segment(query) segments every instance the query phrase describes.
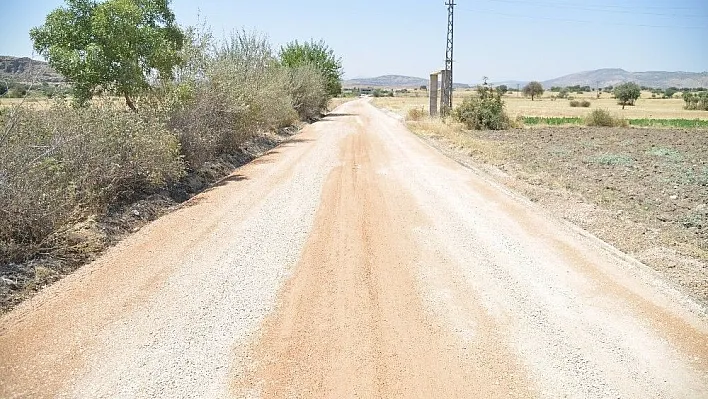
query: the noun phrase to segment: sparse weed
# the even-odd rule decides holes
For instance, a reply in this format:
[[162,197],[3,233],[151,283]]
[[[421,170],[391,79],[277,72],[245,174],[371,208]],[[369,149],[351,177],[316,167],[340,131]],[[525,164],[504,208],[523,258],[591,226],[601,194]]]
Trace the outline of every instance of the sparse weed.
[[424,109],[422,108],[413,108],[408,111],[406,116],[406,120],[413,121],[419,121],[425,118],[427,115]]
[[596,156],[590,158],[586,161],[589,163],[611,166],[630,166],[635,162],[632,158],[626,155],[622,154],[607,153],[603,153]]
[[675,162],[680,161],[684,158],[683,157],[680,152],[672,148],[664,147],[653,147],[647,151],[647,154],[659,157],[662,157]]

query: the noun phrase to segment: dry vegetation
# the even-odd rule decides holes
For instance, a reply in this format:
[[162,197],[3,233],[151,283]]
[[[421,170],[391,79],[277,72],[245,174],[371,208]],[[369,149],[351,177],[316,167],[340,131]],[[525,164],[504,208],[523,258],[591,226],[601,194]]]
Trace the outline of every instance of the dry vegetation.
[[[464,163],[486,170],[496,178],[557,214],[581,226],[668,276],[698,300],[708,304],[708,129],[599,128],[578,126],[562,127],[544,127],[495,131],[469,131],[461,124],[426,117],[419,99],[393,98],[377,98],[374,103],[407,116],[406,121],[410,129],[444,152]],[[673,109],[673,115],[693,112]],[[672,106],[680,104],[678,100],[668,100]],[[543,101],[538,103],[551,104],[559,102]]]
[[138,98],[139,113],[130,112],[114,98],[94,99],[90,107],[76,107],[63,100],[1,100],[6,107],[0,110],[0,292],[0,311],[7,310],[34,292],[91,259],[122,236],[152,219],[231,172],[233,168],[286,139],[300,120],[308,121],[318,116],[327,103],[324,78],[312,65],[285,67],[278,64],[267,41],[260,35],[238,32],[220,45],[207,36],[194,36],[185,50],[192,58],[178,74],[179,80],[165,82]]

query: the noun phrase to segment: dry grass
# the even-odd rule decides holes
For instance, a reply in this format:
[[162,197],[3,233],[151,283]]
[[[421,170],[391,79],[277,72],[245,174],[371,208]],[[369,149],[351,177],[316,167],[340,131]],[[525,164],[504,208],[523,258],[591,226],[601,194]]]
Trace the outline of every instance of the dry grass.
[[50,107],[52,103],[52,100],[45,98],[38,98],[30,97],[23,100],[22,98],[0,98],[0,110],[5,108],[9,108],[21,104],[24,106],[31,107],[37,109],[46,109]]
[[508,145],[477,137],[466,130],[463,124],[450,121],[444,121],[439,118],[431,118],[427,117],[416,121],[410,120],[406,122],[409,129],[418,135],[443,141],[456,150],[470,156],[474,156],[484,161],[492,164],[496,164],[503,161],[512,154],[516,153],[516,146]]

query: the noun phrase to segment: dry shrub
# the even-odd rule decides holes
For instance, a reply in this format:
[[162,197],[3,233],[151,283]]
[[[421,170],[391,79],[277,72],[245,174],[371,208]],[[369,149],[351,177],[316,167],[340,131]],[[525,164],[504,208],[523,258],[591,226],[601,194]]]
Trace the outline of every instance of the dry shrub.
[[583,107],[587,108],[590,107],[591,104],[589,100],[584,100],[580,102],[580,106]]
[[602,109],[595,109],[585,118],[585,122],[587,126],[607,127],[627,127],[628,123],[625,118],[614,117],[609,111]]
[[573,101],[569,101],[571,102],[569,103],[571,107],[579,107],[580,105],[580,101],[576,100],[571,100]]
[[177,139],[159,122],[109,104],[78,109],[58,103],[45,110],[18,107],[3,114],[0,133],[0,260],[21,262],[41,252],[52,252],[63,231],[73,223],[91,214],[103,212],[111,204],[130,199],[134,195],[158,188],[181,177],[184,170]]
[[477,87],[477,95],[469,96],[464,99],[462,103],[453,110],[452,115],[455,120],[464,124],[469,129],[480,130],[484,129],[489,130],[501,130],[511,127],[511,123],[510,119],[504,110],[504,103],[500,94],[484,84]]
[[[192,169],[197,169],[205,162],[223,153],[235,153],[247,139],[261,132],[273,130],[292,125],[298,116],[293,104],[291,93],[293,78],[289,70],[278,65],[266,39],[256,34],[240,31],[232,34],[208,59],[192,79],[186,79],[178,85],[167,88],[170,106],[166,116],[169,126],[177,132],[186,161]],[[302,110],[305,114],[311,112],[310,93],[305,91],[312,89],[316,84],[304,80],[305,70],[297,73],[301,86],[300,99],[308,102]],[[196,52],[202,58],[204,53]],[[316,91],[313,96],[320,96]]]
[[427,114],[423,108],[417,109],[419,108],[413,108],[408,111],[406,116],[406,120],[413,121],[419,121],[427,117]]
[[328,96],[326,92],[324,77],[314,65],[307,64],[290,69],[290,85],[289,89],[292,100],[292,104],[300,119],[306,121],[311,121],[320,117],[322,113],[326,110],[328,101]]

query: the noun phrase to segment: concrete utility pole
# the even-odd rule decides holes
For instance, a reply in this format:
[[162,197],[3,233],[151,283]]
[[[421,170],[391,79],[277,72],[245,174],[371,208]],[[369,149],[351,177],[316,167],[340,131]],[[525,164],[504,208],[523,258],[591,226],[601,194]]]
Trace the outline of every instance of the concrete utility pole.
[[442,74],[441,110],[445,116],[452,108],[453,82],[453,44],[454,22],[454,0],[450,0],[445,3],[448,8],[448,21],[446,53],[446,60],[445,69]]

